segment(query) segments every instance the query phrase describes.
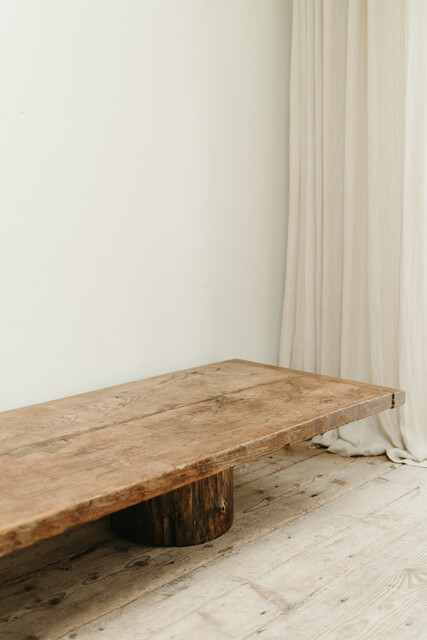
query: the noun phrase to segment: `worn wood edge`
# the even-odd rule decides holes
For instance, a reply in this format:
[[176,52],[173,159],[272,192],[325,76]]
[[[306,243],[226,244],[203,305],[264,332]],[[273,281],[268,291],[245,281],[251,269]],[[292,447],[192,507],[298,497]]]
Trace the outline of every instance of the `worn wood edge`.
[[396,396],[396,403],[391,408],[399,406],[405,403],[406,399],[406,392],[397,388],[378,385],[360,381],[341,378],[312,372],[278,366],[239,359],[232,359],[223,362],[235,362],[258,367],[262,367],[279,371],[284,371],[291,372],[296,375],[301,375],[313,377],[351,385],[355,385],[372,389],[376,389],[380,391],[389,392]]
[[402,390],[398,390],[393,393],[392,404],[392,408],[396,408],[405,404],[406,400],[406,392]]
[[126,485],[104,494],[99,495],[87,500],[45,513],[30,523],[23,521],[0,531],[0,557],[12,552],[63,532],[76,525],[97,520],[102,517],[183,486],[189,483],[190,478],[202,479],[239,464],[245,463],[273,452],[287,445],[308,440],[315,436],[351,422],[355,422],[384,410],[393,408],[394,393],[388,392],[382,396],[360,402],[292,426],[268,435],[264,435],[203,459],[194,461],[165,474],[161,474],[161,484],[155,475],[149,482]]

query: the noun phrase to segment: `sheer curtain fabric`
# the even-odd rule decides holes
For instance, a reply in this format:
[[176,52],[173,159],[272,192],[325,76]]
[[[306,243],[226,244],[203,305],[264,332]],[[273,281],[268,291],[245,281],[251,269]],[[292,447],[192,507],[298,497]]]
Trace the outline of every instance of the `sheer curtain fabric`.
[[341,455],[374,455],[386,452],[392,460],[427,466],[427,35],[427,2],[423,0],[294,0],[291,69],[290,182],[288,237],[280,363],[284,366],[406,389],[408,403],[400,410],[386,412],[377,417],[343,427],[314,440]]

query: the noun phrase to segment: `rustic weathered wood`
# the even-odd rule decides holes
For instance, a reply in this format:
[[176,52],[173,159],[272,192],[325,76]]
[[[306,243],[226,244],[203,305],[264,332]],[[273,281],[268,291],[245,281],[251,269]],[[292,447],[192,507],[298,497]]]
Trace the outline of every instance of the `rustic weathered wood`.
[[[199,638],[246,640],[252,632],[255,637],[313,639],[334,637],[330,621],[345,625],[351,615],[351,630],[340,629],[335,636],[377,639],[381,629],[385,639],[421,640],[425,623],[425,562],[421,557],[408,559],[408,549],[418,553],[425,545],[427,473],[404,464],[396,468],[383,456],[368,458],[344,458],[308,448],[306,443],[299,443],[234,470],[241,483],[235,486],[235,524],[226,534],[203,546],[178,548],[148,548],[111,536],[106,542],[93,535],[99,523],[91,523],[0,559],[0,637],[19,640],[33,637],[45,640],[117,640],[122,638],[160,640]],[[358,627],[365,618],[364,601],[368,606],[370,633]],[[389,568],[401,571],[403,580],[390,579]],[[400,551],[390,560],[395,541],[401,543]],[[404,537],[408,533],[417,535],[407,544]],[[79,530],[79,543],[72,535]],[[39,565],[33,562],[39,550]],[[379,578],[370,583],[371,574]],[[311,457],[301,460],[301,453]]]
[[232,360],[11,411],[0,414],[0,490],[2,498],[0,514],[0,556],[61,532],[75,525],[93,520],[215,474],[283,447],[403,403],[406,395],[398,390],[237,360]]
[[[234,520],[232,529],[228,534],[217,539],[212,545],[177,549],[155,547],[148,549],[118,539],[112,531],[109,516],[70,529],[59,535],[41,541],[16,553],[12,552],[0,558],[0,586],[9,581],[16,581],[30,573],[44,571],[46,566],[57,563],[72,556],[76,562],[80,557],[90,556],[94,571],[98,570],[98,560],[107,561],[111,548],[134,550],[135,556],[126,556],[125,564],[149,555],[150,566],[154,572],[156,567],[161,568],[157,561],[171,553],[185,554],[185,562],[187,569],[199,566],[197,558],[204,555],[208,548],[216,548],[220,554],[222,546],[227,546],[230,535],[243,542],[260,533],[268,531],[277,526],[277,520],[292,519],[307,508],[306,501],[301,500],[300,485],[309,482],[311,491],[319,494],[315,499],[310,499],[310,509],[319,505],[319,500],[332,498],[378,474],[378,465],[369,464],[369,459],[362,458],[354,474],[354,459],[331,456],[322,449],[309,447],[307,441],[293,445],[287,446],[254,462],[245,463],[233,469],[234,499]],[[282,487],[280,493],[266,501],[259,498],[270,490],[265,488],[265,474],[269,482]],[[340,483],[329,482],[329,475],[324,475],[324,463],[328,460],[328,472],[340,475]],[[250,497],[258,506],[247,508],[243,499],[242,484]],[[298,500],[288,501],[288,496],[300,492]],[[122,587],[121,582],[115,582],[115,588],[119,594]],[[255,523],[260,517],[263,523],[261,528]],[[274,510],[273,521],[267,514]],[[319,493],[319,482],[322,482],[323,490]],[[338,470],[335,462],[341,462]],[[0,603],[3,594],[0,590]],[[326,498],[325,488],[329,494]],[[180,576],[174,572],[174,577]]]
[[228,530],[232,524],[233,518],[233,470],[229,469],[130,507],[124,510],[114,513],[111,517],[112,529],[117,535],[138,543],[153,546],[186,546],[200,544],[214,539]]

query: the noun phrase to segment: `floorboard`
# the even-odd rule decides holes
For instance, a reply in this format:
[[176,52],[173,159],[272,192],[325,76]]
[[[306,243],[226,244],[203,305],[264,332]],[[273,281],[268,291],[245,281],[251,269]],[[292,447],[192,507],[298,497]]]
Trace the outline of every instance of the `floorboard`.
[[300,443],[235,469],[235,525],[223,536],[201,547],[165,549],[142,547],[112,536],[106,519],[91,523],[0,559],[0,637],[9,640],[219,640],[315,640],[356,640],[422,639],[427,627],[427,545],[424,537],[427,524],[427,472],[423,469],[395,465],[383,457],[346,459]]

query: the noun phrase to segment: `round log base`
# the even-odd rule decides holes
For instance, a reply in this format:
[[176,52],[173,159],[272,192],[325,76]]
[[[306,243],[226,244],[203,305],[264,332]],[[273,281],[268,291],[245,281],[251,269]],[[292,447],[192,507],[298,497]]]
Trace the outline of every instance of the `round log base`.
[[216,474],[117,512],[111,515],[112,530],[119,536],[138,543],[153,546],[184,546],[195,545],[210,541],[224,533],[230,528],[233,520],[233,469],[231,468]]

